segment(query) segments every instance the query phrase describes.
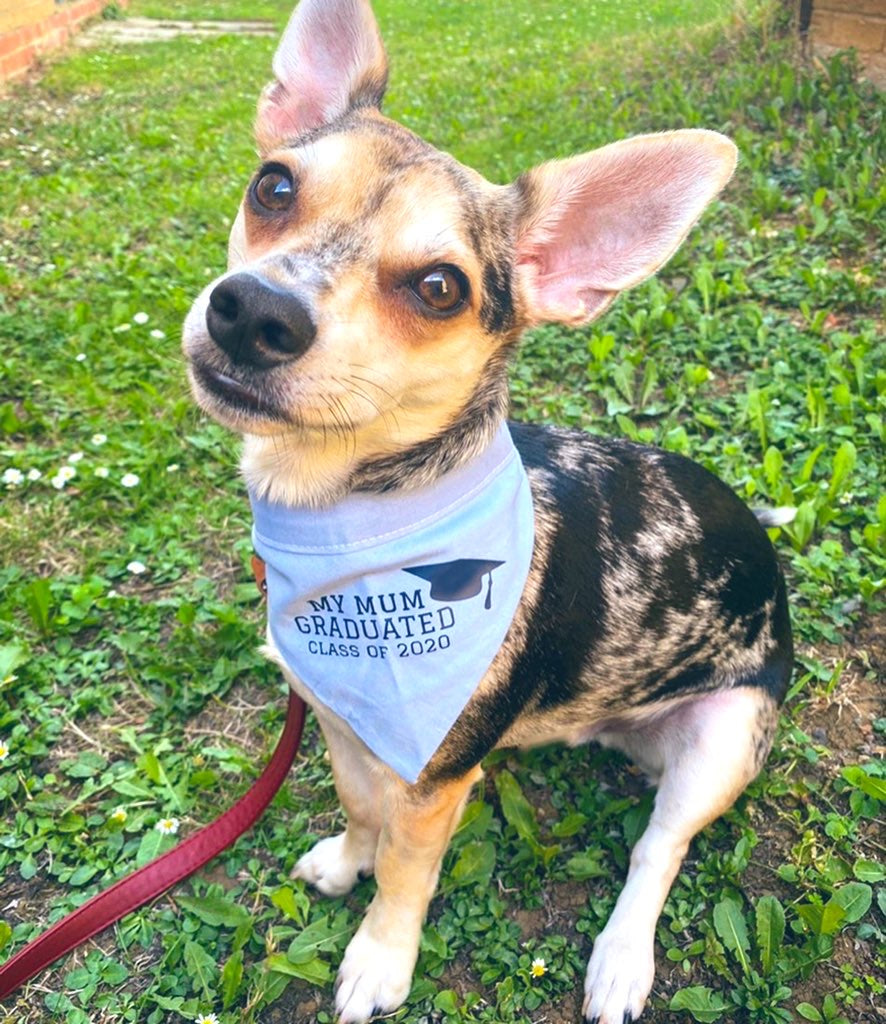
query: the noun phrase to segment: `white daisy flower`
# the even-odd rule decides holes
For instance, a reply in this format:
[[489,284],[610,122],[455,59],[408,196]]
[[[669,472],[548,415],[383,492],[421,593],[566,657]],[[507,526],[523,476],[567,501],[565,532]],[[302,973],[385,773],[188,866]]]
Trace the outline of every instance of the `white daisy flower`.
[[2,481],[5,485],[12,487],[20,485],[24,479],[24,475],[18,468],[10,467],[3,472]]
[[147,566],[139,560],[134,560],[129,562],[126,567],[129,572],[138,575],[142,574],[147,571]]
[[180,823],[178,819],[174,818],[162,818],[154,826],[155,830],[167,835],[172,835],[178,832]]
[[167,336],[164,331],[159,329],[153,329],[150,333],[150,337],[159,340],[163,339]]
[[106,443],[108,439],[106,434],[101,433],[95,433],[91,439],[91,443],[96,446],[100,446]]
[[139,311],[132,318],[133,322],[139,325],[143,325],[147,323],[149,319],[149,315],[143,311]]
[[84,457],[84,453],[81,451],[72,453],[68,458],[67,461],[70,464],[74,464],[80,461]]
[[38,480],[42,477],[41,471],[35,468],[33,468],[27,472],[27,479],[32,482]]
[[120,480],[121,485],[127,488],[132,488],[138,485],[141,479],[135,473],[127,473]]
[[107,467],[101,466],[94,469],[94,474],[96,477],[104,479],[109,477],[110,471]]

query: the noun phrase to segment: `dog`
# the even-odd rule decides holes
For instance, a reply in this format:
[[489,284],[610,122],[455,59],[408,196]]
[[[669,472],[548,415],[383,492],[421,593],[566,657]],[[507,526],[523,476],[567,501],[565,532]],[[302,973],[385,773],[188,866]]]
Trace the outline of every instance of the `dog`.
[[494,185],[380,113],[388,62],[368,0],[301,0],[273,59],[274,78],[259,101],[255,132],[261,161],[231,230],[228,271],[205,288],[187,315],[182,338],[192,390],[202,410],[244,437],[242,472],[254,507],[256,548],[268,564],[268,649],[294,689],[313,706],[325,738],[347,826],[300,858],[294,873],[328,895],[345,894],[361,875],[375,874],[378,889],[342,960],[335,993],[339,1020],[351,1024],[397,1008],[409,993],[423,923],[445,850],[486,755],[496,747],[595,741],[627,753],[658,785],[651,820],[632,851],[627,879],[608,922],[594,943],[586,976],[583,1016],[595,1024],[620,1024],[640,1017],[652,986],[655,923],[692,837],[733,804],[766,759],[791,670],[792,648],[785,586],[766,530],[779,515],[757,516],[708,471],[675,454],[582,432],[507,422],[507,363],[524,329],[544,322],[584,325],[666,262],[734,171],[736,147],[714,131],[688,130],[635,137],[527,171],[510,185]]

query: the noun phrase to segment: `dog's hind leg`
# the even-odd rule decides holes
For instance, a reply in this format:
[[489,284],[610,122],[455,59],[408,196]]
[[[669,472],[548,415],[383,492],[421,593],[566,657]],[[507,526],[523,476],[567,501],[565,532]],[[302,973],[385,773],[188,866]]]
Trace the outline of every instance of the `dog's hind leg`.
[[743,687],[703,696],[674,710],[668,715],[629,732],[608,732],[599,739],[630,754],[633,749],[643,754],[638,760],[660,778],[650,822],[632,852],[627,880],[607,924],[595,941],[586,976],[583,1010],[586,1019],[595,1024],[625,1024],[640,1017],[652,985],[654,973],[653,947],[656,922],[692,837],[729,807],[760,769],[770,746],[778,709],[765,690]]
[[293,877],[302,878],[327,896],[338,896],[350,891],[360,876],[371,874],[374,870],[376,851],[382,824],[382,810],[385,788],[392,774],[365,746],[345,723],[320,707],[315,707],[315,712],[320,723],[330,756],[336,790],[347,818],[346,831],[320,841],[298,861],[292,873]]
[[482,774],[478,766],[463,777],[429,788],[401,784],[389,787],[385,792],[383,822],[375,863],[378,890],[359,928],[347,948],[338,976],[336,1006],[341,1024],[359,1024],[377,1013],[395,1009],[405,1000],[409,992],[425,914],[436,885],[442,859],[451,836],[458,823],[471,788]]

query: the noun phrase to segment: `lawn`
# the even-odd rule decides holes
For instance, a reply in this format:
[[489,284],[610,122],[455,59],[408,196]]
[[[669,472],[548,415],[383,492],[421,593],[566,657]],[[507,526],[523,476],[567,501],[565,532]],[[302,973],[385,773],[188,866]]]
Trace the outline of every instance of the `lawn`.
[[[795,524],[772,534],[788,573],[798,654],[794,679],[769,765],[735,808],[695,840],[660,920],[650,1021],[874,1023],[884,1012],[884,713],[882,699],[886,509],[882,476],[884,391],[884,99],[859,80],[851,56],[805,63],[780,16],[755,3],[511,0],[506,9],[490,0],[378,0],[377,9],[394,66],[386,111],[499,182],[535,163],[639,132],[698,125],[730,133],[742,151],[735,179],[666,269],[587,329],[541,328],[527,337],[512,373],[513,416],[633,437],[688,454],[712,468],[753,505],[796,505]],[[198,414],[187,393],[178,330],[192,297],[224,266],[226,233],[255,160],[248,129],[274,46],[267,37],[234,36],[72,51],[0,98],[0,797],[0,957],[9,954],[87,897],[218,815],[257,775],[283,723],[284,687],[256,652],[263,617],[248,570],[250,524],[233,437]],[[577,1021],[586,957],[616,898],[631,846],[648,817],[652,796],[625,760],[596,748],[496,754],[447,855],[408,1005],[389,1019],[450,1024]],[[347,898],[325,901],[288,876],[298,856],[341,824],[322,742],[312,725],[289,781],[259,825],[197,876],[61,962],[0,1010],[19,1024],[189,1021],[213,1011],[221,1022],[330,1022],[335,965],[373,890],[365,881]],[[285,0],[132,0],[133,14],[287,19]]]

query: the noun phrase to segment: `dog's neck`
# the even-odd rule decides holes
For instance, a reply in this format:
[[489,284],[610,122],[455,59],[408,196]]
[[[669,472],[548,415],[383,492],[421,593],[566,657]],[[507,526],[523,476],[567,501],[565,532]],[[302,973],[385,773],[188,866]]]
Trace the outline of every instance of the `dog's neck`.
[[424,409],[414,419],[398,414],[396,435],[392,434],[389,423],[379,420],[365,428],[344,433],[328,431],[295,431],[267,436],[245,434],[240,468],[251,493],[279,504],[315,507],[333,504],[355,491],[380,493],[424,487],[451,470],[471,460],[487,447],[507,412],[508,402],[504,352],[494,358],[484,381],[458,413],[442,410],[435,423]]

